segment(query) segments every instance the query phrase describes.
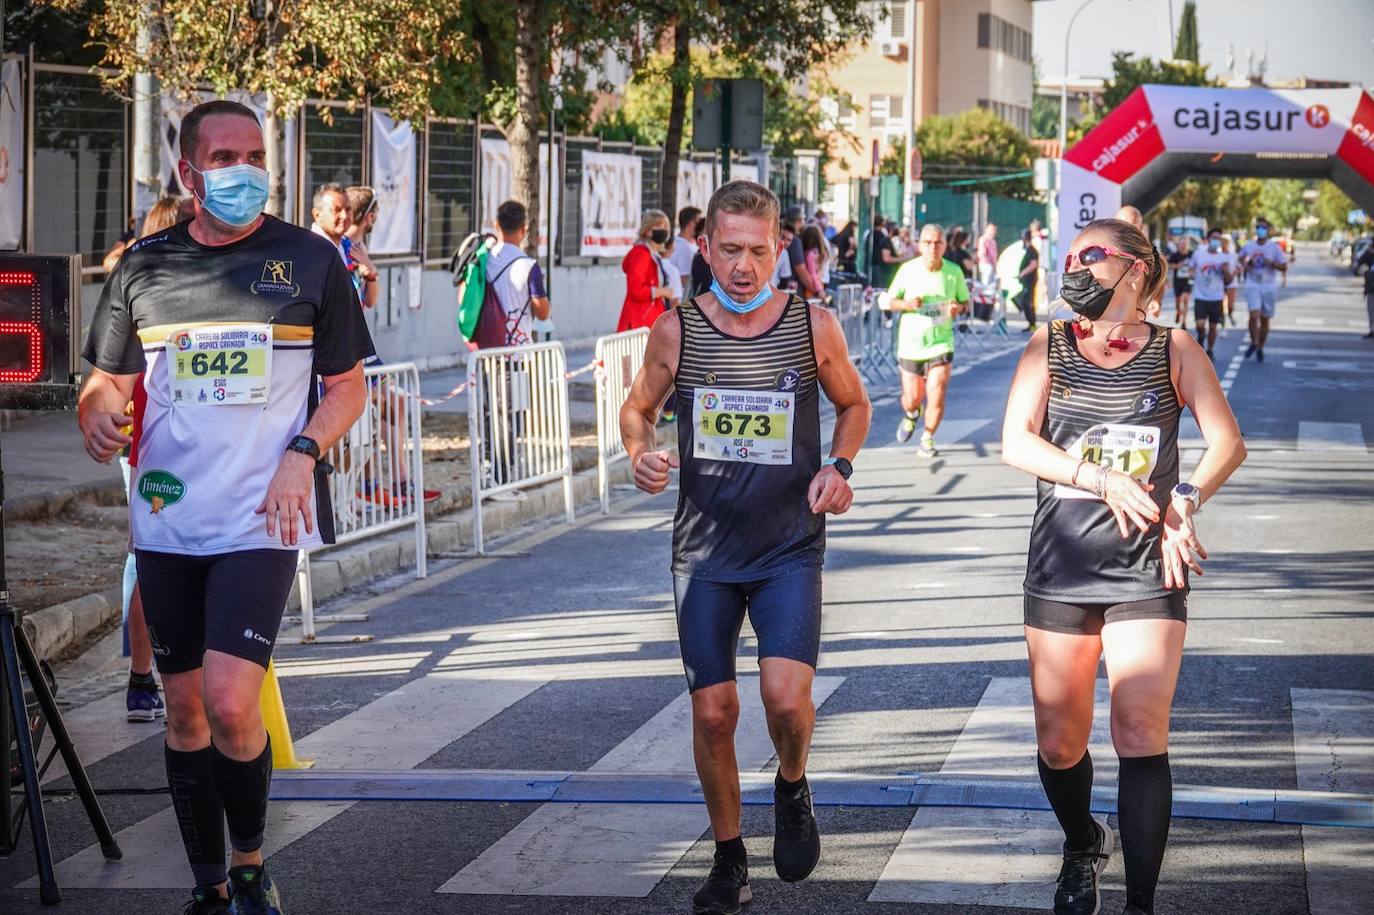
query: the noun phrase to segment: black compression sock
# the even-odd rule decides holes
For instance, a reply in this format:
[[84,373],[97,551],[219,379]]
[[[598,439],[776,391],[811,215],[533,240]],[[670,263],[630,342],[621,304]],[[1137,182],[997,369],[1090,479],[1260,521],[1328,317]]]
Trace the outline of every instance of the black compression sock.
[[743,860],[747,859],[747,852],[741,836],[737,836],[732,839],[722,842],[718,840],[715,844],[718,852],[734,860]]
[[156,689],[156,682],[152,674],[151,670],[145,673],[141,673],[135,672],[131,667],[129,677],[129,685],[131,688],[150,689]]
[[270,736],[263,750],[254,760],[239,762],[228,757],[212,746],[214,781],[223,803],[232,845],[239,852],[254,852],[261,848],[265,828],[272,769]]
[[1119,780],[1118,819],[1125,867],[1128,902],[1148,912],[1152,911],[1155,890],[1169,832],[1172,797],[1172,780],[1168,753],[1154,756],[1120,759]]
[[804,773],[799,780],[794,782],[786,780],[779,771],[775,778],[775,788],[779,793],[790,796],[796,794],[802,787],[806,785],[806,778]]
[[197,885],[209,887],[224,883],[227,878],[224,836],[224,809],[213,778],[210,748],[186,752],[164,747],[165,762],[173,806],[185,848]]
[[1090,753],[1085,750],[1083,757],[1074,765],[1066,769],[1053,769],[1037,753],[1037,760],[1040,778],[1046,794],[1066,836],[1066,846],[1069,850],[1080,851],[1092,848],[1099,839],[1090,810],[1093,769]]

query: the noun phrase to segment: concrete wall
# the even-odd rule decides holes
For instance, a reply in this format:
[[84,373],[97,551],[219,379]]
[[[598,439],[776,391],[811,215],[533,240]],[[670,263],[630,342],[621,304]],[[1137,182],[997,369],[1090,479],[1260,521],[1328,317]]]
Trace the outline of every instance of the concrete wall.
[[[414,361],[421,370],[442,368],[465,363],[468,350],[456,327],[457,295],[449,273],[443,269],[424,269],[415,261],[379,267],[383,286],[377,307],[367,312],[368,323],[379,355],[386,362]],[[624,298],[624,277],[618,262],[579,266],[555,266],[549,282],[556,338],[568,344],[586,342],[596,337],[614,332]],[[83,326],[88,326],[98,303],[104,277],[82,285]],[[412,275],[419,270],[419,307],[411,307]]]

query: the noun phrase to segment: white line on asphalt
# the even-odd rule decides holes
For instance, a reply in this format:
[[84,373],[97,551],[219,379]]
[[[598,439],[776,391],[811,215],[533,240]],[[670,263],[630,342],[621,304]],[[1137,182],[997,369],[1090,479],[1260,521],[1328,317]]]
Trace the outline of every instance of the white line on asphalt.
[[1318,318],[1298,317],[1293,320],[1297,325],[1308,326],[1324,326],[1326,322],[1324,318]]
[[1298,451],[1309,451],[1327,453],[1337,452],[1367,454],[1368,450],[1365,443],[1363,428],[1357,423],[1304,421],[1299,421]]
[[[625,897],[646,897],[710,826],[704,806],[693,805],[619,804],[549,804],[540,807],[440,887],[440,893]],[[694,772],[690,694],[683,693],[590,768],[592,772]],[[739,678],[740,714],[735,744],[740,771],[755,771],[764,767],[774,754],[758,692],[758,678]],[[818,676],[814,680],[813,699],[818,707],[842,684],[844,677]]]
[[[62,712],[63,720],[76,747],[81,764],[86,768],[150,737],[163,734],[165,728],[161,723],[127,722],[126,690],[120,689],[102,698]],[[68,772],[60,753],[43,779],[44,784],[65,776]]]
[[1244,351],[1240,350],[1233,357],[1231,361],[1228,365],[1223,379],[1221,382],[1221,387],[1224,393],[1228,395],[1234,383],[1244,359]]
[[1374,365],[1367,361],[1334,360],[1329,358],[1306,360],[1286,360],[1281,364],[1285,369],[1302,371],[1323,372],[1331,372],[1347,374],[1369,374],[1374,373]]
[[[440,673],[420,677],[296,742],[296,754],[328,769],[410,769],[539,688],[546,680],[491,679]],[[58,881],[64,887],[137,889],[186,887],[192,880],[171,806],[116,833],[124,856],[122,861],[106,861],[95,844],[62,861],[57,868]],[[353,806],[350,802],[290,802],[271,805],[263,852],[270,856]],[[36,885],[36,877],[22,886]]]
[[[1374,794],[1374,691],[1291,689],[1294,752],[1298,790]],[[1374,833],[1359,829],[1301,826],[1310,915],[1355,915],[1369,912],[1369,900],[1374,897],[1374,869],[1368,865],[1374,858]]]
[[[1051,812],[1037,811],[922,808],[916,813],[868,898],[870,902],[883,902],[1049,908],[1064,835]],[[940,770],[948,773],[1035,777],[1036,742],[1029,679],[993,677]],[[1109,738],[1108,689],[1106,680],[1097,681],[1097,707],[1090,747],[1100,782],[1116,770],[1116,757]]]

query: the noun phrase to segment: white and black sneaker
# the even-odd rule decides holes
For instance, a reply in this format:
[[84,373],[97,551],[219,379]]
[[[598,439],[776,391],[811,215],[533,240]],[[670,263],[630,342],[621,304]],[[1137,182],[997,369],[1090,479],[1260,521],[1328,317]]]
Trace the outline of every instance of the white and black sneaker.
[[1056,915],[1098,915],[1101,903],[1098,888],[1099,877],[1106,867],[1114,846],[1113,832],[1103,819],[1094,817],[1094,824],[1098,834],[1098,841],[1091,849],[1077,851],[1064,850],[1062,867],[1058,877],[1053,910]]
[[753,897],[749,886],[747,858],[731,855],[718,849],[715,853],[714,864],[703,886],[693,897],[693,915],[735,915],[741,911],[742,906],[750,902]]

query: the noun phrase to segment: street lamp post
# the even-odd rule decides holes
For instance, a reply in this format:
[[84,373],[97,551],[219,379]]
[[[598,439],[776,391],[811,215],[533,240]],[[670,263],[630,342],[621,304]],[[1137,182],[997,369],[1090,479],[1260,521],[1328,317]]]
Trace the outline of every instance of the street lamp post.
[[1073,26],[1080,13],[1095,0],[1085,0],[1071,16],[1065,33],[1064,58],[1064,65],[1061,78],[1060,119],[1058,138],[1060,156],[1061,160],[1065,151],[1067,128],[1067,85],[1069,69],[1070,38]]

